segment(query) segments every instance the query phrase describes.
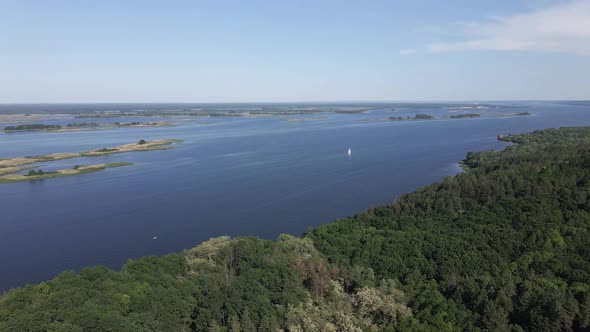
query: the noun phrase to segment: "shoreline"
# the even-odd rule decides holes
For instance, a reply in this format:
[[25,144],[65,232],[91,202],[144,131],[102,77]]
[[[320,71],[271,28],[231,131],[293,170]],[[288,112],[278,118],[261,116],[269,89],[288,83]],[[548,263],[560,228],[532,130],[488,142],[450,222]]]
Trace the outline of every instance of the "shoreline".
[[5,127],[2,131],[6,134],[32,132],[30,133],[39,132],[50,132],[54,133],[69,132],[88,131],[103,130],[108,130],[124,128],[141,128],[164,127],[172,127],[176,124],[166,121],[161,121],[159,122],[133,123],[134,122],[118,123],[112,123],[89,125],[91,124],[75,126],[77,124],[55,125],[60,127],[51,128],[27,129],[5,129],[12,126]]
[[101,171],[108,168],[112,168],[133,165],[132,163],[124,162],[119,162],[115,163],[102,164],[88,165],[77,165],[72,168],[59,170],[35,175],[13,174],[5,174],[0,176],[0,184],[21,182],[28,181],[42,180],[52,178],[72,176]]
[[520,117],[535,116],[535,114],[527,112],[517,113],[503,114],[499,115],[493,114],[486,117],[487,113],[480,114],[474,113],[476,114],[454,115],[437,117],[433,116],[429,117],[409,117],[411,116],[403,117],[376,118],[362,119],[358,121],[365,122],[411,122],[434,121],[457,120],[465,120],[482,119],[505,118]]

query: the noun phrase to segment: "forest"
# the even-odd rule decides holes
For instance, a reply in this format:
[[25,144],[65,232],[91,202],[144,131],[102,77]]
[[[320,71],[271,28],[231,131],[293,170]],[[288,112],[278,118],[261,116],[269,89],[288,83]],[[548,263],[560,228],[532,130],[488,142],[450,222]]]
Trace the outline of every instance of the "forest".
[[0,296],[0,331],[579,331],[590,329],[590,126],[536,131],[528,134],[505,135],[500,139],[513,143],[504,150],[469,153],[463,162],[467,169],[458,175],[401,196],[391,203],[312,229],[300,237],[281,235],[274,241],[248,237],[217,237],[178,254],[129,260],[119,272],[99,266],[77,272],[66,271],[52,280],[11,290]]

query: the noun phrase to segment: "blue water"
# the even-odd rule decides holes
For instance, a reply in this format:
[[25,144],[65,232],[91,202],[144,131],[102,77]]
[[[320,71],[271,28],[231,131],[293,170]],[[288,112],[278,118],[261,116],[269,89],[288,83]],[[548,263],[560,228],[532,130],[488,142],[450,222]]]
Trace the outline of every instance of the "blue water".
[[[497,134],[522,132],[549,127],[590,125],[590,109],[586,106],[531,103],[528,117],[487,117],[459,120],[382,122],[366,120],[391,116],[405,116],[409,111],[394,112],[383,110],[360,114],[338,114],[241,118],[207,118],[179,120],[176,127],[136,128],[58,133],[22,133],[0,134],[0,158],[61,152],[76,152],[145,140],[173,138],[185,140],[174,149],[47,162],[44,170],[67,168],[73,165],[125,161],[135,165],[77,176],[39,181],[0,185],[0,267],[0,290],[49,279],[64,270],[100,264],[118,269],[127,259],[153,254],[157,255],[189,248],[211,237],[222,235],[250,235],[272,239],[281,233],[299,235],[309,228],[391,201],[397,196],[459,172],[458,162],[469,151],[503,148],[506,144],[496,140]],[[117,121],[151,121],[155,119],[118,118]],[[91,122],[97,119],[76,119],[68,122]],[[287,122],[291,118],[309,119],[302,122]],[[421,110],[417,113],[435,113],[439,110]],[[496,112],[515,113],[509,109]],[[349,146],[353,156],[346,156]]]

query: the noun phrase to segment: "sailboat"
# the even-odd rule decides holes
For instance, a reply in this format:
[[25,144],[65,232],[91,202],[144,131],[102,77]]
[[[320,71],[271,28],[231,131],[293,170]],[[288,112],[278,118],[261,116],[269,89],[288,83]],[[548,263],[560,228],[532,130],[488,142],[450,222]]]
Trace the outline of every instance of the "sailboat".
[[352,150],[351,152],[351,148],[349,148],[348,151],[348,156],[351,156]]

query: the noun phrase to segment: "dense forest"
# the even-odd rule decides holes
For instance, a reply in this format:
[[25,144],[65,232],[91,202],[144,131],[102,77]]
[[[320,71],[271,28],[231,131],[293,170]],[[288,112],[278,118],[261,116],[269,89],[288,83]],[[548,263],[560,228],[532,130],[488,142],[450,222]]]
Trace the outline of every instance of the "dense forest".
[[12,290],[0,297],[0,331],[398,331],[590,331],[590,127],[540,130],[529,134],[501,136],[502,140],[515,143],[504,150],[469,153],[464,163],[469,170],[398,198],[395,202],[313,229],[299,238],[283,234],[275,241],[252,238],[214,238],[182,253],[131,260],[118,272],[102,267],[87,268],[78,273],[66,271],[51,281]]

